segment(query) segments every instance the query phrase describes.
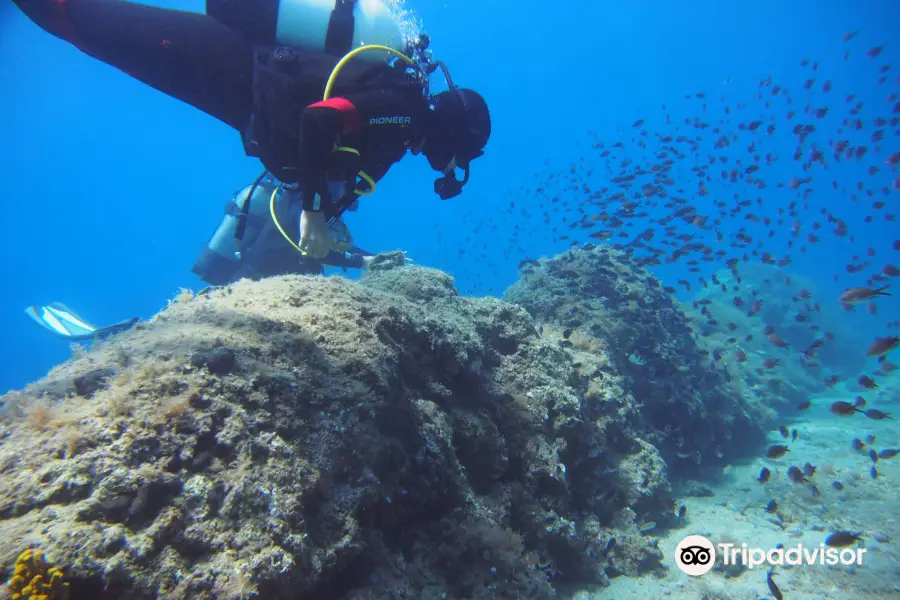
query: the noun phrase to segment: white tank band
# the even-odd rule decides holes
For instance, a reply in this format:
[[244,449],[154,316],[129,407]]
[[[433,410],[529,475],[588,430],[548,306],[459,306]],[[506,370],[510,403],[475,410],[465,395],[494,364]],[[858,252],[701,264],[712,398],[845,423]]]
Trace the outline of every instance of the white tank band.
[[[324,52],[326,36],[331,15],[335,5],[334,0],[279,0],[276,31],[277,43],[308,51]],[[364,45],[383,45],[402,51],[405,47],[405,41],[398,21],[386,4],[381,0],[357,0],[354,9],[354,27],[352,47],[358,47]],[[385,60],[383,53],[367,52],[360,55],[361,60]]]

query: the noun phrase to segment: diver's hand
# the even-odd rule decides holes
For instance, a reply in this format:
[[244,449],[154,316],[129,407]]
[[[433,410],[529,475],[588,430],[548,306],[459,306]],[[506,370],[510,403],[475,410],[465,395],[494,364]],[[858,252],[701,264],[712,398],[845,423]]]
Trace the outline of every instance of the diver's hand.
[[300,221],[300,240],[299,247],[306,255],[315,258],[324,258],[331,251],[332,241],[328,228],[324,213],[320,212],[302,211]]
[[[380,255],[370,255],[362,257],[362,266],[361,268],[363,272],[368,272],[375,261]],[[413,259],[408,256],[406,250],[400,250],[399,252],[402,258],[400,265],[405,265],[405,264],[414,262]]]

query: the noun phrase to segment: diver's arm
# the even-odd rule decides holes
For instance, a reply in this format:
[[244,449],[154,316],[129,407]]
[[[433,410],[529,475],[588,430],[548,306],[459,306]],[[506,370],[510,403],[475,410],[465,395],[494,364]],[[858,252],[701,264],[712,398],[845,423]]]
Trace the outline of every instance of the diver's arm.
[[48,33],[72,44],[87,54],[108,64],[168,95],[183,101],[220,120],[241,132],[246,129],[252,109],[253,49],[236,33],[207,15],[155,7],[122,0],[13,0],[23,13]]
[[320,261],[326,265],[338,267],[360,269],[363,267],[365,258],[373,255],[366,251],[355,247],[345,252],[340,252],[333,250],[324,258]]
[[[401,137],[410,135],[413,125],[413,116],[417,108],[411,104],[409,94],[404,95],[396,91],[379,89],[330,99],[312,104],[304,110],[301,120],[300,152],[301,160],[300,188],[303,195],[303,211],[318,211],[323,208],[314,203],[315,194],[327,199],[327,180],[342,178],[325,172],[334,165],[335,159],[332,155],[336,145],[342,137],[360,133],[364,128],[377,127],[384,129],[384,135]],[[338,158],[349,163],[343,166],[355,175],[356,169],[352,166],[354,155],[343,152]]]

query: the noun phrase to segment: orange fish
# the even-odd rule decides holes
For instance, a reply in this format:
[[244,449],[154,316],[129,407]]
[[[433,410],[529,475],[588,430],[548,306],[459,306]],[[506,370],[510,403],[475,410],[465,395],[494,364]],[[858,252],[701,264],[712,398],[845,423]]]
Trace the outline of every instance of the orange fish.
[[867,356],[872,357],[877,357],[884,356],[893,350],[900,346],[900,337],[890,336],[889,337],[877,338],[870,346],[867,351]]

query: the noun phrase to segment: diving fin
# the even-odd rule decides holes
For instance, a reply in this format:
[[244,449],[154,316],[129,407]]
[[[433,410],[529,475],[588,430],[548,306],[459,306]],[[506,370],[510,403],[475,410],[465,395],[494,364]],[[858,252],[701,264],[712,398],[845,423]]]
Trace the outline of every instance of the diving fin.
[[62,303],[52,303],[42,306],[30,306],[25,309],[26,314],[38,324],[59,337],[72,341],[103,339],[111,335],[132,328],[140,319],[136,317],[104,327],[98,328],[83,319]]

